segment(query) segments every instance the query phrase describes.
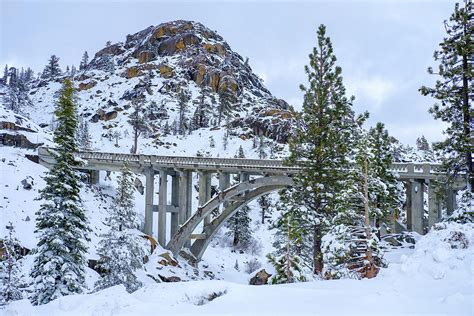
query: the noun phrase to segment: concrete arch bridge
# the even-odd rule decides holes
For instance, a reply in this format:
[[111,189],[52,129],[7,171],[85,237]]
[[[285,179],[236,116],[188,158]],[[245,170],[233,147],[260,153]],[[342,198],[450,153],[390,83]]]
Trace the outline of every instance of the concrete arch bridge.
[[[144,233],[151,236],[153,232],[153,217],[156,212],[158,216],[158,225],[156,230],[158,243],[176,255],[184,248],[188,248],[197,260],[201,258],[210,242],[219,229],[239,209],[260,196],[294,185],[292,177],[302,171],[301,167],[285,166],[282,160],[223,158],[183,157],[92,152],[77,152],[75,156],[86,162],[80,169],[90,172],[90,183],[99,183],[99,171],[119,171],[125,162],[133,172],[145,175],[145,216]],[[431,181],[441,176],[438,164],[394,163],[391,169],[397,172],[405,185],[407,196],[407,230],[423,233],[440,219],[442,203],[430,186],[424,187]],[[47,147],[40,147],[38,151],[39,163],[50,168],[55,162]],[[197,209],[193,213],[192,178],[197,172],[199,185]],[[450,213],[455,207],[455,188],[447,188],[445,205]],[[217,194],[211,195],[211,176],[216,174],[219,182]],[[427,191],[429,216],[427,221],[424,217],[425,191]],[[231,175],[239,175],[240,182],[231,185]],[[156,191],[155,176],[159,176],[159,185]],[[167,240],[167,227],[170,227],[170,239]],[[196,234],[195,230],[202,226],[202,231]],[[167,213],[171,214],[169,223],[167,223]],[[170,202],[168,191],[171,186]],[[154,200],[157,192],[158,200]]]

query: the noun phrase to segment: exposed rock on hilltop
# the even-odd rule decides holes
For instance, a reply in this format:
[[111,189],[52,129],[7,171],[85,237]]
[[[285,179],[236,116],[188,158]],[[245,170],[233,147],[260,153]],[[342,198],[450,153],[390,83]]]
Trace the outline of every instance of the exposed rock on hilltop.
[[206,140],[212,136],[215,130],[230,128],[228,135],[246,140],[261,135],[280,143],[285,143],[292,129],[292,116],[285,101],[274,97],[264,86],[260,78],[252,70],[248,62],[230,48],[223,38],[200,23],[180,20],[149,27],[139,32],[127,36],[125,42],[110,44],[96,53],[93,59],[79,72],[65,74],[52,80],[41,79],[33,85],[30,96],[34,105],[31,116],[39,124],[47,125],[51,122],[55,93],[64,77],[73,77],[79,91],[79,115],[91,124],[92,140],[101,142],[107,146],[105,139],[124,150],[131,144],[129,140],[118,141],[118,139],[130,139],[132,133],[128,120],[133,108],[133,103],[142,104],[146,115],[150,120],[150,129],[141,141],[147,146],[158,147],[175,142],[166,136],[172,134],[186,135],[204,132]]

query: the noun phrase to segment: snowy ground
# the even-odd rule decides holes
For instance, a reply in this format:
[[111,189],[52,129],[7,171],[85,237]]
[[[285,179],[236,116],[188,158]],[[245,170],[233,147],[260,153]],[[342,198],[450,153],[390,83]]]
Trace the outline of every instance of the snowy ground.
[[[377,278],[369,280],[350,280],[318,281],[295,284],[268,286],[253,286],[226,281],[198,281],[175,283],[149,284],[130,295],[120,286],[112,288],[93,294],[70,296],[62,298],[42,306],[34,307],[26,300],[14,302],[3,311],[3,315],[194,315],[405,315],[473,315],[474,289],[473,283],[474,261],[474,225],[462,225],[452,224],[446,229],[434,231],[423,237],[417,243],[415,249],[399,248],[390,251],[386,256],[390,263],[388,269],[383,269]],[[464,233],[469,245],[467,249],[462,249],[461,243],[447,242],[455,230]],[[459,249],[452,249],[453,245]]]

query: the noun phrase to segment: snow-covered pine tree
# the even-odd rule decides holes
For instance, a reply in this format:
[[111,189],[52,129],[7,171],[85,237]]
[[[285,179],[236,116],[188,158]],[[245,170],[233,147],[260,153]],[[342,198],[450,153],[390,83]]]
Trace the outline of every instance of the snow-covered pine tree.
[[3,253],[0,259],[0,306],[8,304],[11,301],[23,299],[23,294],[21,288],[23,284],[21,277],[21,271],[20,264],[18,261],[18,254],[16,249],[19,245],[19,242],[15,236],[15,232],[13,224],[10,221],[6,227],[8,231],[8,235],[4,238],[2,243]]
[[234,92],[230,89],[228,88],[219,93],[219,97],[218,114],[218,118],[217,125],[220,126],[222,121],[222,119],[224,119],[228,116],[230,111],[234,108],[236,103],[237,103],[237,99]]
[[7,64],[6,64],[4,69],[4,73],[2,79],[4,85],[7,85],[8,81],[8,69],[9,69]]
[[89,125],[87,119],[85,119],[81,117],[79,121],[79,126],[77,132],[77,140],[79,150],[83,150],[87,151],[92,149],[92,138],[89,131]]
[[295,165],[298,160],[305,160],[305,171],[294,177],[295,183],[303,189],[297,191],[292,196],[304,206],[305,216],[301,224],[307,227],[312,236],[312,250],[313,254],[312,263],[314,274],[320,274],[323,269],[323,255],[321,247],[321,239],[327,230],[340,202],[337,197],[342,197],[341,192],[347,190],[347,175],[343,170],[350,170],[348,159],[351,154],[352,146],[355,136],[353,131],[358,124],[352,109],[353,97],[347,99],[345,87],[342,82],[341,68],[335,64],[336,60],[330,38],[326,36],[326,27],[322,25],[318,28],[317,37],[317,44],[310,56],[310,65],[305,67],[309,82],[309,87],[300,86],[304,93],[303,112],[298,116],[298,122],[295,135],[290,141],[290,155],[287,161],[288,165]]
[[[244,249],[247,247],[252,238],[252,234],[250,229],[251,219],[249,215],[250,208],[246,205],[236,211],[236,212],[226,223],[226,227],[229,228],[227,235],[233,237],[233,244],[234,248],[237,247]],[[242,146],[239,146],[239,150],[235,156],[235,158],[245,158],[245,154]],[[238,183],[241,180],[240,175],[235,177],[235,179]]]
[[88,240],[88,222],[79,196],[80,188],[79,179],[73,167],[79,164],[74,157],[74,152],[78,150],[75,138],[78,123],[76,109],[76,93],[70,80],[66,79],[60,91],[55,113],[58,125],[54,132],[55,149],[50,151],[56,161],[55,165],[49,170],[44,178],[46,185],[44,189],[40,191],[40,199],[44,201],[36,215],[36,233],[38,233],[38,243],[35,251],[36,255],[31,273],[34,289],[31,299],[34,305],[44,304],[65,295],[82,293],[85,288],[85,269],[87,265],[85,256],[87,249],[85,241]]
[[[428,73],[440,76],[433,88],[424,86],[420,88],[421,95],[428,95],[436,99],[440,102],[433,105],[430,110],[435,119],[440,119],[449,125],[445,132],[447,138],[443,141],[436,144],[435,149],[441,151],[443,165],[449,176],[450,182],[459,174],[465,173],[468,190],[474,193],[474,173],[472,155],[474,148],[472,136],[472,104],[474,96],[474,4],[471,0],[465,0],[463,7],[456,3],[454,11],[449,20],[444,23],[447,36],[440,44],[440,50],[434,52],[434,58],[439,64],[437,71],[428,67]],[[472,202],[473,198],[472,194],[466,197]]]
[[89,60],[89,57],[87,51],[85,51],[80,62],[79,66],[79,70],[81,70],[85,71],[87,68]]
[[183,88],[179,91],[178,96],[179,120],[178,125],[178,131],[180,135],[185,135],[186,133],[187,125],[187,121],[186,114],[188,107],[188,101],[190,100],[190,96],[188,91]]
[[267,158],[267,154],[266,151],[267,145],[265,143],[263,135],[260,135],[259,138],[259,143],[258,150],[259,158],[261,159],[265,159]]
[[258,204],[259,202],[261,219],[261,224],[264,224],[266,219],[270,217],[272,208],[272,205],[270,197],[267,195],[263,195],[257,199]]
[[133,175],[126,163],[122,168],[122,172],[118,179],[118,186],[114,203],[106,223],[108,230],[102,237],[97,252],[100,257],[98,265],[102,271],[105,271],[96,283],[96,290],[104,289],[119,284],[123,284],[128,292],[132,292],[141,287],[141,282],[136,279],[135,271],[143,267],[144,249],[139,240],[140,237],[135,233],[138,223],[135,211],[133,192],[134,192]]
[[61,75],[61,70],[59,64],[59,59],[60,58],[55,55],[51,55],[50,59],[49,59],[48,63],[43,71],[42,76],[43,79],[53,79]]
[[280,201],[278,204],[278,210],[280,214],[278,218],[272,227],[276,232],[274,236],[275,240],[273,244],[275,251],[267,255],[268,260],[274,267],[276,272],[272,279],[272,284],[291,283],[305,280],[303,264],[302,253],[305,241],[305,231],[304,226],[300,225],[301,219],[304,215],[300,211],[300,207],[296,206],[296,208],[291,196],[293,190],[282,190],[280,197]]
[[223,149],[226,150],[227,150],[228,144],[228,133],[229,135],[227,128],[226,131],[224,133],[222,143],[223,141]]
[[136,154],[138,150],[138,139],[142,133],[147,131],[148,127],[148,123],[144,113],[143,105],[140,100],[132,102],[133,112],[129,115],[128,123],[132,126],[133,132],[133,140],[134,142],[131,149],[131,153]]
[[367,144],[358,150],[359,155],[361,150],[370,152],[369,169],[369,176],[370,206],[370,218],[374,220],[378,237],[380,237],[380,228],[383,223],[390,224],[393,216],[397,214],[402,205],[404,193],[402,185],[397,180],[396,176],[390,169],[393,159],[391,144],[391,138],[384,126],[384,124],[379,122],[374,127],[370,129],[368,133],[360,132],[359,142],[364,141],[364,138],[367,138]]

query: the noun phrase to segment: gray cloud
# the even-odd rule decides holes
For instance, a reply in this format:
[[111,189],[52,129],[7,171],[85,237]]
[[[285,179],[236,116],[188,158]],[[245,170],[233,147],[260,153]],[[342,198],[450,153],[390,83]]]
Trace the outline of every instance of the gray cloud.
[[431,84],[435,79],[426,74],[426,67],[433,64],[432,53],[443,36],[442,21],[448,18],[454,6],[454,1],[396,1],[274,2],[270,1],[258,2],[189,2],[63,1],[59,2],[33,1],[3,1],[0,5],[0,62],[23,66],[31,66],[36,71],[41,71],[51,53],[60,56],[62,65],[78,64],[84,50],[88,50],[91,55],[103,47],[106,41],[123,41],[126,35],[163,22],[178,19],[198,21],[217,31],[226,39],[234,50],[249,59],[254,71],[262,77],[273,94],[284,99],[299,108],[303,99],[298,85],[307,81],[303,68],[308,60],[308,55],[315,44],[317,26],[322,23],[326,24],[349,92],[356,96],[355,109],[360,112],[368,110],[372,113],[369,123],[385,122],[391,133],[404,142],[413,144],[416,137],[424,134],[431,140],[441,140],[443,124],[433,120],[427,111],[433,100],[421,96],[417,90],[423,84]]

